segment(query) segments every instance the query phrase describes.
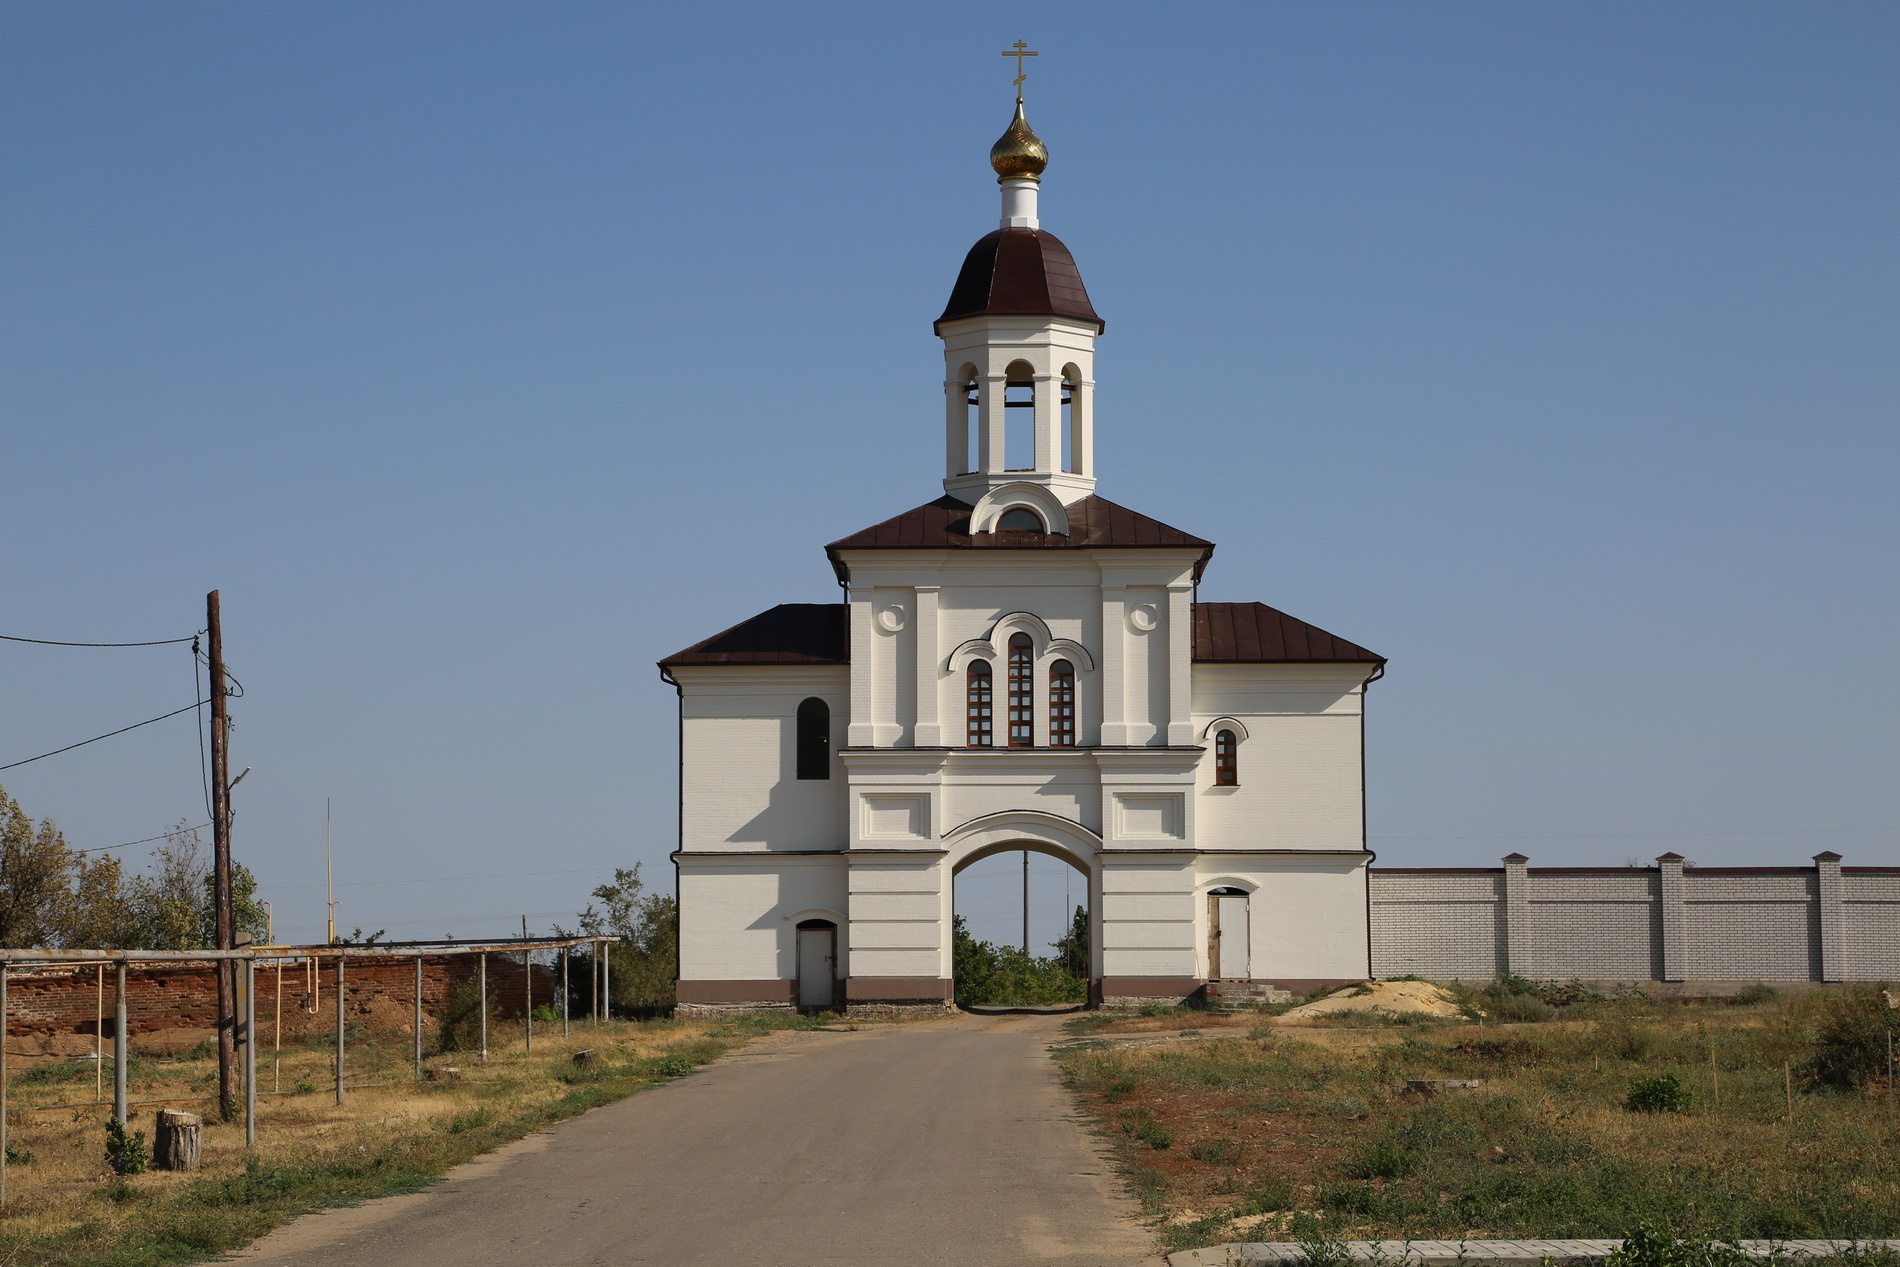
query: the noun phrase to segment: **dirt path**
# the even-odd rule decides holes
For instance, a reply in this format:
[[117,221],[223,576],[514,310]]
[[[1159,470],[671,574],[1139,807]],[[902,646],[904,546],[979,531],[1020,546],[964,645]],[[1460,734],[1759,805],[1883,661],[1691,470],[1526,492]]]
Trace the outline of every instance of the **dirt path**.
[[265,1238],[238,1261],[274,1267],[572,1267],[612,1264],[1046,1264],[1073,1267],[1151,1263],[1151,1236],[1131,1220],[1133,1204],[1119,1194],[1110,1167],[1073,1116],[1044,1047],[1061,1032],[1059,1017],[968,1016],[946,1021],[844,1033],[787,1033],[770,1036],[692,1076],[540,1133],[461,1168],[427,1192],[306,1217]]

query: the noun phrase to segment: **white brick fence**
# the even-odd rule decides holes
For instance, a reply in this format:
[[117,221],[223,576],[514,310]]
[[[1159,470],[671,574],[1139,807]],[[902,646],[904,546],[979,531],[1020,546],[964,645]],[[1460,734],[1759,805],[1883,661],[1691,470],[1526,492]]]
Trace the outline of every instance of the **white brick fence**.
[[1532,868],[1522,854],[1508,855],[1498,869],[1373,868],[1369,882],[1373,976],[1384,978],[1409,974],[1436,979],[1488,980],[1503,972],[1545,980],[1697,982],[1900,981],[1900,867],[1843,867],[1838,853],[1822,852],[1809,867],[1696,867],[1670,852],[1650,867]]

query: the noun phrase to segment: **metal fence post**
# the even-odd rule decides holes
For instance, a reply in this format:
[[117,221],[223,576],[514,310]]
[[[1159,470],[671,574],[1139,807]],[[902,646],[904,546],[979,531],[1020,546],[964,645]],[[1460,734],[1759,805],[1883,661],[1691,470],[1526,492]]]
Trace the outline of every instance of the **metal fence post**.
[[562,1034],[564,1039],[569,1036],[570,1029],[569,1020],[570,1002],[569,971],[570,947],[563,945],[561,949]]
[[611,942],[603,944],[605,952],[602,957],[603,973],[603,1018],[611,1021]]
[[486,952],[482,952],[479,957],[479,1011],[480,1037],[479,1042],[480,1060],[485,1063],[488,1056],[488,1001],[486,981]]
[[526,1053],[532,1054],[533,1028],[532,952],[531,950],[523,949],[524,985],[526,1007],[524,1013],[524,1045]]
[[255,1150],[257,1141],[257,1113],[258,1097],[257,1086],[256,965],[254,959],[244,959],[242,963],[245,1003],[243,1016],[244,1034],[244,1053],[243,1074],[245,1090],[245,1118],[246,1148]]
[[7,1152],[8,1148],[7,1099],[8,1074],[5,1043],[9,1018],[7,1003],[8,964],[0,963],[0,1209],[4,1209],[7,1201]]
[[114,1116],[123,1128],[127,1120],[127,1047],[128,1010],[127,1003],[127,962],[122,959],[115,963],[115,1028],[114,1051],[115,1070],[114,1091]]
[[340,1107],[345,1104],[345,970],[346,956],[339,953],[337,957],[336,979],[335,1034],[335,1104]]

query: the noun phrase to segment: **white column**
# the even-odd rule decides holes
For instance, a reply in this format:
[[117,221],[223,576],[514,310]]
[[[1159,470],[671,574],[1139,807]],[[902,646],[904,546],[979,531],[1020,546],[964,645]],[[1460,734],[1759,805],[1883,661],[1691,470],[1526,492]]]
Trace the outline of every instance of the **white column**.
[[946,478],[966,473],[969,453],[968,412],[965,384],[946,381]]
[[1128,742],[1124,700],[1125,640],[1127,636],[1125,586],[1104,586],[1102,590],[1100,654],[1101,723],[1099,743],[1108,746],[1124,745]]
[[986,375],[982,378],[979,407],[979,468],[984,474],[999,473],[1005,469],[1006,379],[1002,374]]
[[1071,457],[1076,473],[1086,477],[1094,477],[1093,444],[1093,380],[1074,384],[1071,412],[1073,432],[1071,439]]
[[938,615],[940,589],[936,586],[919,586],[915,588],[916,684],[916,725],[913,744],[920,747],[943,746],[942,727],[939,718],[941,688],[939,664]]
[[847,732],[847,744],[856,747],[869,747],[875,744],[874,683],[876,670],[874,648],[877,640],[873,627],[872,590],[854,590],[850,594],[849,615],[850,665],[850,716]]
[[1038,374],[1034,376],[1033,441],[1033,469],[1038,472],[1056,472],[1060,466],[1060,395],[1061,379],[1059,375]]
[[1168,691],[1166,742],[1172,746],[1194,743],[1191,700],[1191,671],[1193,640],[1192,592],[1191,585],[1184,583],[1169,586],[1167,607]]

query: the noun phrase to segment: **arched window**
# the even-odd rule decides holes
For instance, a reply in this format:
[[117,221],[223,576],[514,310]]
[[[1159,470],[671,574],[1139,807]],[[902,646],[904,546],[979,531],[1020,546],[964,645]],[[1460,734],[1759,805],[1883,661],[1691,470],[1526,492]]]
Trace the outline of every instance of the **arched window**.
[[1040,533],[1045,532],[1045,526],[1040,516],[1032,510],[1022,507],[1012,507],[1004,512],[997,521],[996,530],[1000,532],[1021,531]]
[[1051,664],[1049,683],[1049,741],[1052,746],[1075,746],[1075,675],[1073,665],[1067,659],[1058,659]]
[[1034,439],[1034,416],[1035,394],[1034,369],[1027,361],[1014,361],[1005,369],[1004,469],[1011,471],[1029,471],[1035,468]]
[[1234,731],[1222,728],[1215,736],[1215,784],[1221,786],[1238,786],[1237,759],[1237,741]]
[[796,778],[802,780],[822,780],[830,778],[831,769],[830,714],[828,705],[824,700],[813,697],[801,702],[796,711]]
[[1033,648],[1028,634],[1018,633],[1011,636],[1009,643],[1009,747],[1034,747],[1034,721]]
[[992,671],[989,662],[982,660],[972,660],[967,671],[966,705],[967,721],[967,742],[970,747],[992,747]]

